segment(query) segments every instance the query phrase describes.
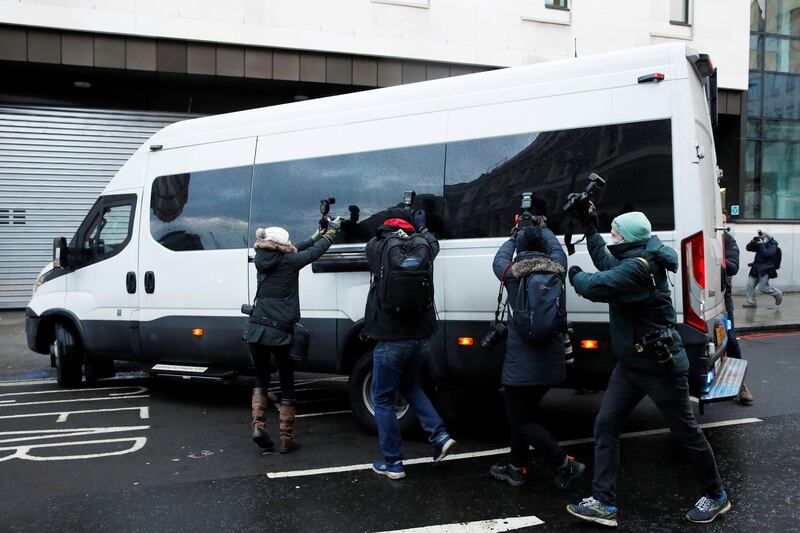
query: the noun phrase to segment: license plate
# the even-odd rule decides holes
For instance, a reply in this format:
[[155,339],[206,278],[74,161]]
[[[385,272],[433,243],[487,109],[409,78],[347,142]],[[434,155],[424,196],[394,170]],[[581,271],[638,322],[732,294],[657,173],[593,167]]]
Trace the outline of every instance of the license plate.
[[716,342],[717,346],[721,346],[724,342],[726,338],[726,333],[724,325],[717,325],[715,329],[716,335]]

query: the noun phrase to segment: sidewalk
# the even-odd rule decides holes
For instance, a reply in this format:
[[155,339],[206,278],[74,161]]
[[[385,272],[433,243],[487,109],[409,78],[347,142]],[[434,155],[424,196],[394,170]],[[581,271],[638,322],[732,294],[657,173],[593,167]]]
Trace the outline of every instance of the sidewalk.
[[737,334],[765,331],[774,331],[800,329],[800,293],[785,293],[781,305],[776,307],[773,297],[767,295],[759,294],[757,298],[758,308],[742,308],[746,300],[744,295],[734,295],[734,310],[735,326]]

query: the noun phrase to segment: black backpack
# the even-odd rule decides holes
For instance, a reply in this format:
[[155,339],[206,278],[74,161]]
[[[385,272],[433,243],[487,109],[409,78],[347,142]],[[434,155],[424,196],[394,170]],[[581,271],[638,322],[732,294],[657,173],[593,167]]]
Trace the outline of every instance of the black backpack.
[[395,314],[418,314],[430,310],[434,306],[433,267],[433,252],[427,239],[420,235],[402,236],[395,234],[386,238],[381,251],[381,267],[378,276],[378,300],[382,309]]
[[564,333],[565,319],[562,304],[562,298],[564,286],[561,274],[551,272],[535,272],[520,279],[519,288],[515,297],[511,316],[515,329],[530,343],[542,343]]

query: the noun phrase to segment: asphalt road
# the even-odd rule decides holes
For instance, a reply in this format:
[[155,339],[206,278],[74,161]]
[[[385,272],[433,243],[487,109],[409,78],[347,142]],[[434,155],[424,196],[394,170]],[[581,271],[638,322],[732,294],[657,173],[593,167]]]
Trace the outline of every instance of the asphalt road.
[[[122,379],[106,380],[91,389],[64,391],[51,382],[0,383],[0,531],[204,531],[337,532],[388,531],[492,520],[497,528],[479,531],[589,531],[597,528],[574,522],[563,510],[564,505],[590,494],[588,478],[576,492],[560,493],[552,486],[552,470],[536,459],[527,485],[516,489],[489,478],[488,467],[502,457],[507,440],[499,394],[477,397],[461,405],[462,415],[451,433],[460,442],[451,460],[435,465],[429,463],[431,448],[421,434],[407,440],[406,453],[408,478],[397,483],[375,475],[366,466],[379,455],[376,438],[363,430],[347,410],[346,381],[316,376],[299,376],[298,438],[304,447],[292,454],[261,456],[249,439],[249,382],[243,379],[229,386],[152,380],[132,374]],[[757,401],[751,408],[729,403],[710,405],[701,420],[717,456],[734,508],[711,526],[696,526],[683,521],[682,514],[699,496],[690,467],[665,431],[656,409],[645,400],[625,423],[619,489],[620,531],[800,531],[798,477],[800,473],[800,356],[796,349],[800,334],[748,338],[742,344],[749,366],[748,381]],[[572,455],[592,466],[592,423],[603,393],[578,394],[567,389],[550,392],[541,406],[546,422]],[[267,424],[277,435],[277,413],[272,410]],[[446,531],[467,531],[463,524]]]

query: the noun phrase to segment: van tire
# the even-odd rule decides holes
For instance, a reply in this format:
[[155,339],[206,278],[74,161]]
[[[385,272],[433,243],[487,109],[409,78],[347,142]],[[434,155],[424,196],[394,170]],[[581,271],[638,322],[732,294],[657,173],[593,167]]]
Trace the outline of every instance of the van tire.
[[82,354],[76,337],[68,327],[61,323],[57,323],[54,328],[55,334],[55,340],[51,348],[52,352],[55,356],[57,381],[61,387],[70,388],[78,387],[81,385],[82,373]]
[[[351,407],[354,414],[360,423],[372,433],[377,434],[377,426],[374,415],[371,392],[372,366],[372,350],[370,349],[361,355],[351,370],[348,383],[348,389]],[[402,403],[403,407],[401,413],[398,417],[401,433],[405,434],[417,426],[416,416],[408,404],[403,399]]]

